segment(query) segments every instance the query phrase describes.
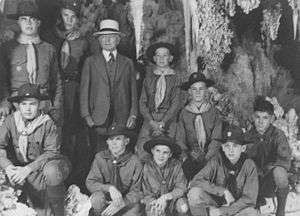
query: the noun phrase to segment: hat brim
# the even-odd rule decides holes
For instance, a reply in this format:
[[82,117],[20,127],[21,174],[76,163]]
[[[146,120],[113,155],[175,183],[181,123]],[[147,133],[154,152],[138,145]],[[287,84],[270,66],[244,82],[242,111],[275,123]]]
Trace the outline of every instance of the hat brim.
[[182,151],[181,150],[181,149],[177,144],[157,139],[153,139],[146,142],[143,147],[145,151],[149,153],[150,154],[152,154],[152,151],[151,153],[152,148],[158,145],[162,145],[167,146],[169,147],[173,155],[176,156],[180,155]]
[[10,19],[18,20],[20,16],[27,16],[39,19],[40,21],[41,19],[41,15],[38,13],[25,13],[21,14],[8,14],[6,17]]
[[125,131],[127,132],[123,131],[116,131],[112,132],[109,132],[107,133],[107,137],[109,137],[123,135],[129,138],[133,138],[135,134],[134,133],[133,131]]
[[92,36],[97,37],[103,35],[116,34],[122,37],[124,37],[127,35],[123,33],[118,31],[99,31],[92,34],[94,35]]
[[37,96],[35,95],[24,95],[26,96],[22,95],[24,96],[17,96],[9,97],[7,100],[10,102],[19,102],[24,99],[29,98],[35,98],[41,101],[46,100],[50,99],[49,98],[48,96],[44,95]]
[[195,83],[199,82],[203,82],[205,83],[207,88],[208,88],[214,85],[216,83],[213,80],[209,79],[196,79],[198,80],[194,80],[190,82],[190,81],[185,82],[181,85],[181,89],[187,91],[190,87],[192,85]]
[[244,140],[232,139],[214,139],[217,141],[221,142],[223,144],[227,142],[232,142],[239,145],[247,145],[251,143],[252,142]]
[[147,59],[153,63],[155,63],[153,59],[153,55],[154,56],[157,49],[160,48],[167,48],[172,56],[173,56],[173,59],[171,63],[173,63],[177,60],[178,54],[175,50],[175,46],[172,45],[172,44],[164,42],[161,42],[157,43],[150,45],[146,51],[146,55]]

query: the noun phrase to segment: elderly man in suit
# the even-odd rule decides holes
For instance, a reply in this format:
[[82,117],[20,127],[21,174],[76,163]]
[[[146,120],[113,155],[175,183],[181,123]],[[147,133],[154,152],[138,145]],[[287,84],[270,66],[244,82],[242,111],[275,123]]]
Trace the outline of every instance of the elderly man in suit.
[[100,21],[100,31],[93,33],[98,39],[102,50],[87,58],[84,64],[81,77],[80,96],[80,100],[81,114],[94,135],[96,135],[95,138],[97,146],[96,151],[104,150],[106,147],[105,140],[108,128],[115,125],[127,127],[127,128],[131,129],[135,127],[137,112],[137,94],[135,74],[133,63],[131,60],[126,57],[119,54],[116,49],[123,34],[119,30],[119,26],[118,21],[108,19]]

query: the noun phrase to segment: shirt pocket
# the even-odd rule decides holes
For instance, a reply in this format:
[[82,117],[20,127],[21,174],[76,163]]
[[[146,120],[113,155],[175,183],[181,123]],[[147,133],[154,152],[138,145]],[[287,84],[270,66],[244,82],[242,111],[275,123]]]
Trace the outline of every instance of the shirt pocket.
[[25,66],[26,68],[27,61],[26,52],[23,51],[19,49],[16,49],[16,50],[12,52],[10,64],[11,64],[11,67],[12,73],[17,72],[18,72],[22,71]]

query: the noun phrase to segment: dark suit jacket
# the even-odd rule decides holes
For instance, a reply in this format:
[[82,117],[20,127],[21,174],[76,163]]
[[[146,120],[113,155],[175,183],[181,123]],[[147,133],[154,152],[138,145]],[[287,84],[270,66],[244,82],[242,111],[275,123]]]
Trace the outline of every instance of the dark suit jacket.
[[88,116],[92,117],[95,125],[100,126],[104,124],[107,118],[112,104],[114,105],[112,114],[114,119],[117,119],[117,124],[125,126],[128,118],[131,114],[137,116],[137,94],[135,73],[133,63],[130,59],[117,53],[116,62],[117,66],[112,89],[110,91],[109,80],[106,70],[106,63],[102,51],[87,58],[84,64],[81,77],[80,98],[81,116],[84,118]]

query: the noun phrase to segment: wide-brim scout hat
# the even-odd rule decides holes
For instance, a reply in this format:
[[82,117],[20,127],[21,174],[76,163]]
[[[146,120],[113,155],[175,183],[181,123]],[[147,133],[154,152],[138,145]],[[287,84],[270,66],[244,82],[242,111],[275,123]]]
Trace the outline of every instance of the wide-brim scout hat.
[[154,63],[153,56],[154,56],[157,49],[160,48],[167,48],[172,56],[173,56],[173,59],[171,63],[175,62],[177,60],[178,54],[176,51],[175,46],[169,43],[165,42],[157,42],[159,43],[155,43],[151,45],[150,45],[146,51],[146,56],[148,60]]
[[200,82],[204,82],[208,88],[209,87],[210,87],[214,85],[216,83],[213,80],[209,79],[207,79],[203,73],[199,72],[195,72],[191,74],[188,81],[183,83],[181,86],[181,89],[186,91],[187,90],[191,87],[190,86],[194,84],[195,83]]
[[178,156],[181,152],[181,148],[176,144],[174,142],[171,138],[165,135],[161,135],[159,136],[154,138],[146,142],[143,147],[145,151],[151,154],[151,149],[157,145],[162,145],[167,146],[169,147],[171,151],[174,156]]
[[129,138],[132,138],[134,136],[134,132],[133,131],[128,129],[128,128],[121,126],[113,126],[109,128],[108,127],[107,136],[109,137],[121,135],[123,135]]
[[23,85],[18,89],[16,96],[9,97],[7,100],[10,102],[19,102],[24,99],[27,98],[35,98],[39,100],[47,100],[49,99],[47,95],[45,95],[41,94],[39,85],[33,84],[28,83]]
[[77,18],[80,14],[81,8],[81,0],[63,0],[61,5],[61,9],[68,9],[72,11],[76,14]]
[[239,145],[246,145],[250,143],[250,142],[245,140],[245,138],[244,133],[242,129],[234,125],[230,124],[227,124],[223,126],[222,133],[222,138],[220,139],[215,139],[218,141],[222,142],[223,144],[227,142],[232,142]]
[[93,34],[94,36],[98,36],[110,34],[116,34],[121,36],[121,37],[125,36],[125,34],[121,32],[120,32],[119,28],[119,24],[116,20],[108,19],[104,19],[106,20],[102,20],[100,23],[99,31],[98,31]]
[[33,17],[39,19],[41,19],[41,15],[39,11],[38,6],[33,2],[28,0],[24,0],[20,2],[19,2],[17,7],[17,11],[16,14],[9,14],[8,13],[7,18],[13,19],[17,19],[21,16],[26,16]]

